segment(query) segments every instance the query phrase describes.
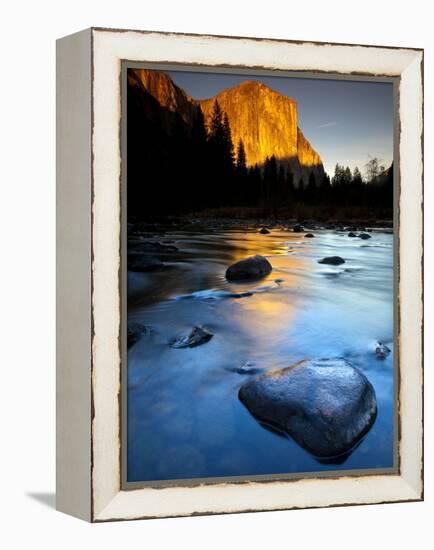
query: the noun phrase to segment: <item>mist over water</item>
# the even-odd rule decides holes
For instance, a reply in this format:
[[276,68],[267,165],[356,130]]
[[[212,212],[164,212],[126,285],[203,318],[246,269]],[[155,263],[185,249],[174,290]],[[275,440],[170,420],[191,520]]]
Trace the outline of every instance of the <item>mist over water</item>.
[[[210,477],[316,472],[325,470],[381,468],[393,466],[394,383],[393,376],[393,235],[374,231],[370,240],[363,240],[330,231],[315,231],[315,238],[276,229],[268,235],[258,234],[257,228],[225,229],[214,227],[207,232],[172,230],[149,238],[159,241],[173,240],[179,251],[159,256],[169,266],[159,272],[130,274],[128,319],[151,328],[128,352],[127,431],[127,481],[169,480]],[[379,413],[372,428],[353,452],[339,463],[321,463],[291,439],[262,426],[238,400],[239,387],[257,373],[288,366],[302,359],[343,357],[365,374],[375,388]],[[265,255],[273,266],[272,274],[259,281],[231,284],[224,278],[227,267],[235,261],[255,254]],[[215,335],[206,343],[194,348],[174,349],[169,344],[174,339],[187,334],[198,324]],[[333,255],[344,257],[345,263],[336,267],[317,263],[320,258]],[[384,342],[392,351],[384,361],[375,356],[376,341]]]

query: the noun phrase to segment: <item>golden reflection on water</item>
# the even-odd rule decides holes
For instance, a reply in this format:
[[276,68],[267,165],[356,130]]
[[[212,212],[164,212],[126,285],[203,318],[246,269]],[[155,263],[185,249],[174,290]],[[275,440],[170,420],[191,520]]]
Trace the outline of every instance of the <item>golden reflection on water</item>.
[[287,255],[293,244],[297,245],[303,242],[303,237],[298,235],[283,231],[273,231],[273,234],[266,235],[262,235],[257,232],[246,232],[240,235],[240,233],[233,234],[229,233],[225,236],[225,240],[232,246],[231,253],[234,262],[253,255],[262,255],[266,256]]
[[[236,319],[245,332],[254,337],[258,346],[265,348],[269,346],[270,342],[281,337],[283,331],[287,332],[300,308],[303,300],[302,294],[296,291],[306,286],[306,279],[302,274],[311,269],[308,261],[290,253],[293,245],[302,245],[303,237],[283,232],[273,232],[273,236],[254,233],[249,233],[242,239],[228,239],[234,246],[233,262],[258,254],[266,256],[274,268],[270,275],[261,281],[249,284],[257,290],[268,286],[269,291],[257,293],[250,297],[238,301]],[[242,289],[248,290],[247,286]]]

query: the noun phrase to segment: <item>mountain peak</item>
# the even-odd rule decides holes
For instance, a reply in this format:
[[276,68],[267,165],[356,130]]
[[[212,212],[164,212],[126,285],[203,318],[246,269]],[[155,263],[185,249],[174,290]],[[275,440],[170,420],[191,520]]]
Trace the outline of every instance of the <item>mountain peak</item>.
[[215,100],[219,102],[220,107],[227,113],[231,127],[233,141],[235,146],[242,140],[245,148],[247,166],[262,165],[267,157],[275,156],[279,163],[290,167],[294,174],[297,182],[301,177],[306,184],[312,169],[319,177],[324,173],[321,158],[313,148],[298,127],[298,115],[297,102],[293,99],[276,91],[259,81],[255,80],[245,80],[236,86],[223,90],[212,98],[197,101],[204,113],[206,120],[210,118]]
[[281,97],[286,101],[294,104],[298,103],[292,98],[284,95],[263,83],[257,80],[252,80],[248,79],[232,87],[223,90],[211,98],[199,100],[200,103],[217,99],[222,96],[238,94],[243,95],[254,95],[267,94],[271,96]]
[[248,79],[233,87],[223,90],[212,98],[200,100],[194,100],[175,84],[168,74],[146,69],[134,69],[129,71],[129,84],[135,86],[153,96],[163,109],[179,115],[189,127],[194,117],[195,110],[200,106],[207,121],[209,121],[216,99],[224,112],[228,115],[235,149],[241,139],[243,141],[247,166],[263,165],[267,157],[274,156],[280,164],[291,168],[296,182],[302,179],[306,184],[312,170],[318,178],[324,174],[322,160],[298,127],[298,118],[297,101],[274,90],[258,80]]

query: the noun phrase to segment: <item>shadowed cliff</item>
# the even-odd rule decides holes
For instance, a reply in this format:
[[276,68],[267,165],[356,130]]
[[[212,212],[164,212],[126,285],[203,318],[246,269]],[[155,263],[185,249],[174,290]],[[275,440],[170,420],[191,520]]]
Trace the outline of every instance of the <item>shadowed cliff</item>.
[[[166,73],[144,69],[129,70],[129,84],[145,91],[157,100],[163,109],[179,114],[187,126],[191,126],[196,108],[199,104],[204,114],[207,125],[209,125],[216,99],[222,110],[227,114],[231,128],[233,144],[235,148],[241,139],[243,143],[246,157],[246,164],[249,168],[255,165],[262,166],[268,157],[274,156],[279,164],[282,164],[293,172],[296,185],[302,179],[306,186],[311,171],[318,180],[324,175],[322,160],[298,127],[297,101],[273,90],[260,82],[248,80],[235,87],[224,90],[212,98],[201,100],[194,100],[175,84]],[[171,133],[174,129],[167,120],[166,129]]]

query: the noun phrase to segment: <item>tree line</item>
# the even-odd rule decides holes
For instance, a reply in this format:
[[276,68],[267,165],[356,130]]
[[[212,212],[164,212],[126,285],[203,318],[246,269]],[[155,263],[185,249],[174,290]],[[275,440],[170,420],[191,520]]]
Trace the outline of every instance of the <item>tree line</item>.
[[320,177],[312,171],[307,182],[296,180],[296,172],[287,164],[282,164],[273,156],[266,158],[263,165],[248,166],[243,141],[234,144],[229,118],[216,99],[207,124],[200,106],[196,106],[190,121],[186,121],[181,115],[164,108],[150,94],[145,98],[139,97],[136,89],[128,88],[127,150],[127,191],[129,216],[142,217],[151,215],[197,213],[205,210],[244,209],[259,210],[263,216],[295,215],[305,207],[323,208],[331,212],[337,207],[359,206],[388,208],[392,206],[393,179],[383,177],[381,167],[376,158],[377,167],[366,184],[357,168],[353,171],[337,164],[332,181],[326,173]]

